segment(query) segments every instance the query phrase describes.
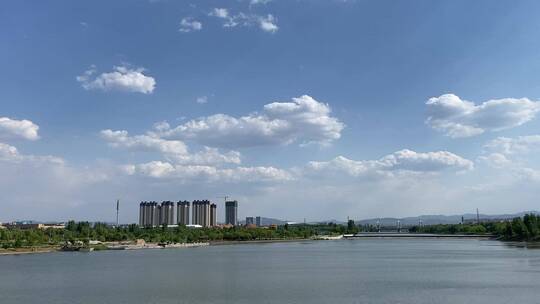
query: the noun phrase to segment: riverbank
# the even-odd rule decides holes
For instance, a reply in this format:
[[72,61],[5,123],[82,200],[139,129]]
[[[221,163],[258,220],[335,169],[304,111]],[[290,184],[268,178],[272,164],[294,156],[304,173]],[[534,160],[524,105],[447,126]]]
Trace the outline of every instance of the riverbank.
[[279,239],[257,240],[247,240],[229,241],[225,240],[219,241],[211,241],[210,244],[212,246],[231,245],[240,244],[254,244],[275,243],[297,242],[307,241],[311,241],[316,240],[318,239],[308,238],[297,238],[293,239]]
[[[281,243],[288,243],[314,241],[352,240],[357,239],[384,238],[392,239],[396,238],[413,239],[431,239],[488,239],[497,240],[491,235],[448,235],[426,234],[410,234],[368,233],[370,234],[361,233],[356,236],[348,235],[334,236],[330,237],[320,236],[309,238],[275,239],[253,240],[243,240],[229,241],[225,240],[205,242],[189,243],[172,243],[168,244],[148,243],[110,242],[99,244],[95,251],[108,250],[133,250],[156,249],[172,249],[189,248],[211,246],[237,245],[242,244],[258,244]],[[59,247],[53,247],[16,248],[18,249],[0,249],[0,255],[13,255],[28,254],[58,252],[63,250]],[[538,248],[540,243],[534,242],[528,246],[526,242],[520,242],[520,247]],[[515,244],[517,242],[507,242],[500,240],[503,243]],[[96,246],[90,246],[91,249]]]
[[30,254],[47,253],[59,251],[59,247],[36,247],[32,248],[18,248],[0,249],[0,256],[5,255],[17,255]]
[[[243,244],[255,244],[296,242],[320,240],[330,240],[332,239],[318,238],[296,238],[292,239],[277,239],[259,240],[217,241],[190,243],[174,243],[170,244],[148,243],[139,244],[123,242],[110,242],[99,244],[95,251],[114,250],[133,250],[156,249],[174,249],[213,246]],[[7,255],[30,254],[39,253],[62,252],[61,247],[55,246],[51,247],[18,248],[6,249],[0,249],[0,255]],[[97,246],[90,246],[90,248],[94,248]]]
[[132,244],[108,244],[104,250],[131,250],[154,249],[169,249],[201,247],[211,245],[207,242],[198,242],[196,243],[174,243],[166,244],[154,243]]

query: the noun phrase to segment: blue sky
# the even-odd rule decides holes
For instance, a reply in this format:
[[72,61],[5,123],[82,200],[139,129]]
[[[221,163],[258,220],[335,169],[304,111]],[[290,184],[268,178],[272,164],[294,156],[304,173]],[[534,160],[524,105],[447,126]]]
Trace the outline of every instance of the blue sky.
[[77,219],[102,220],[110,219],[116,197],[125,202],[124,222],[135,221],[138,200],[214,199],[227,193],[241,202],[240,216],[257,215],[294,219],[358,218],[468,212],[479,208],[486,213],[509,212],[536,209],[540,177],[539,148],[540,70],[539,5],[536,1],[209,1],[140,1],[37,2],[8,1],[0,12],[0,62],[3,72],[0,77],[0,221],[25,218],[52,220]]

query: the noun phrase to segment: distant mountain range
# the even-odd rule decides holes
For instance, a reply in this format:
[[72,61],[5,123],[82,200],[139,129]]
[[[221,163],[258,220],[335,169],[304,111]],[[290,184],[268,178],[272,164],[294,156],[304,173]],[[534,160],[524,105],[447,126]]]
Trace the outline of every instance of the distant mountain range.
[[[375,218],[356,221],[354,223],[363,225],[367,224],[376,225],[378,220],[382,226],[395,226],[398,219],[403,226],[412,225],[418,225],[421,220],[424,225],[443,224],[456,224],[461,222],[462,218],[466,221],[476,220],[477,215],[472,213],[465,213],[467,214],[453,215],[423,215],[414,217],[396,218]],[[502,220],[511,219],[517,217],[521,217],[529,213],[540,214],[538,211],[527,211],[513,214],[499,214],[495,215],[479,214],[480,220]]]
[[[395,226],[397,221],[399,220],[403,226],[418,225],[422,221],[423,225],[446,224],[456,224],[461,223],[462,217],[466,222],[476,220],[477,215],[473,213],[465,213],[467,214],[449,215],[424,215],[413,217],[396,218],[392,217],[366,219],[360,220],[354,219],[356,224],[367,225],[365,224],[377,225],[377,221],[379,221],[381,226]],[[480,220],[501,220],[512,219],[516,217],[521,217],[529,213],[540,214],[540,211],[526,211],[512,214],[497,214],[493,215],[483,214],[479,214]],[[283,225],[286,223],[295,223],[293,222],[279,219],[262,217],[263,225],[272,225],[270,224]],[[346,221],[340,220],[333,219],[329,220],[309,222],[307,224],[337,223],[335,224],[346,224]],[[240,220],[239,224],[245,224],[245,220]]]
[[[424,225],[445,224],[457,224],[461,222],[462,218],[466,221],[472,221],[476,220],[476,214],[472,213],[465,213],[467,214],[449,215],[424,215],[413,217],[396,218],[392,217],[379,218],[363,219],[362,220],[354,219],[356,224],[367,225],[365,224],[377,225],[378,220],[382,226],[395,226],[397,221],[399,220],[403,226],[418,225],[421,220]],[[479,214],[480,220],[501,220],[512,219],[516,217],[521,217],[528,213],[540,214],[540,211],[526,211],[512,214],[495,214],[497,215]],[[296,223],[302,223],[272,218],[262,217],[262,225],[280,225]],[[327,223],[346,224],[346,221],[342,220],[331,219],[331,220],[309,222],[306,224],[320,224]],[[27,221],[16,221],[20,223],[45,223],[39,221],[25,220]],[[239,220],[239,225],[244,225],[246,220]],[[58,223],[48,221],[47,223]]]

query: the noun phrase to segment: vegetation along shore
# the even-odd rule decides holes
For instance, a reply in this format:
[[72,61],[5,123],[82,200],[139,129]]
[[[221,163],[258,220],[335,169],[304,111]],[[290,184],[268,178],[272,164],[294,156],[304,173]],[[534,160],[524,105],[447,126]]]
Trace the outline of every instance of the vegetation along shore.
[[[0,254],[17,254],[50,252],[73,246],[80,248],[90,248],[97,250],[111,249],[115,247],[129,246],[133,249],[137,249],[137,240],[147,243],[140,248],[168,248],[191,247],[182,244],[227,244],[251,241],[265,242],[272,241],[300,240],[313,239],[333,239],[327,237],[353,233],[374,231],[377,227],[369,226],[356,226],[352,220],[346,226],[333,223],[316,225],[310,224],[284,225],[271,228],[266,227],[262,228],[233,227],[229,228],[205,228],[195,229],[182,226],[171,228],[164,227],[148,228],[141,228],[135,224],[119,227],[112,227],[103,223],[75,222],[70,220],[64,229],[0,229]],[[408,227],[409,233],[455,234],[491,235],[495,238],[504,241],[540,241],[540,215],[528,214],[523,217],[503,222],[494,222],[474,224],[460,224],[417,226]]]

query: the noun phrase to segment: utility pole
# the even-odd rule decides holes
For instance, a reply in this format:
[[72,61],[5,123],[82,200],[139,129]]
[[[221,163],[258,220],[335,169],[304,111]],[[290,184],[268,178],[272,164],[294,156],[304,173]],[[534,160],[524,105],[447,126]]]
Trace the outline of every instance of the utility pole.
[[119,227],[119,207],[120,203],[119,199],[117,199],[116,206],[116,227]]

